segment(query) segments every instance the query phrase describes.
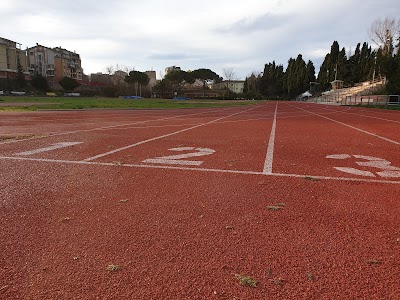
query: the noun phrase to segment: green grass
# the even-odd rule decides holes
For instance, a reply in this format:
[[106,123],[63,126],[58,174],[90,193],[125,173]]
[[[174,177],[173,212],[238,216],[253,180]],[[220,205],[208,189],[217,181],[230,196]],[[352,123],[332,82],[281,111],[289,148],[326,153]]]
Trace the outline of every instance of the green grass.
[[2,96],[0,99],[0,111],[32,111],[48,109],[49,110],[78,109],[166,109],[189,108],[220,107],[244,105],[259,103],[261,101],[244,101],[222,100],[199,99],[187,100],[155,99],[143,99],[137,100],[129,99],[109,98],[101,97],[97,98],[93,97],[46,97],[24,96]]
[[370,108],[375,109],[392,110],[400,110],[400,106],[396,104],[387,105],[385,104],[380,105],[376,105],[372,103],[370,105],[364,104],[348,105],[344,105],[342,106],[357,107]]
[[38,138],[47,137],[44,135],[26,134],[16,134],[12,135],[0,135],[0,142],[6,141],[17,140],[34,139]]

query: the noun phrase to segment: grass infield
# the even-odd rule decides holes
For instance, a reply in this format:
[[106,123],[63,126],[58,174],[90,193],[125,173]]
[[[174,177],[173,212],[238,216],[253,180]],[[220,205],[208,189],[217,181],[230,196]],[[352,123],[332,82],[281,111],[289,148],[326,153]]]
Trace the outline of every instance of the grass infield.
[[0,111],[26,111],[47,110],[82,109],[165,109],[188,108],[222,107],[229,106],[248,105],[261,102],[260,101],[246,100],[217,100],[203,99],[183,100],[161,99],[142,99],[138,100],[128,99],[113,98],[97,97],[43,97],[21,96],[0,96]]

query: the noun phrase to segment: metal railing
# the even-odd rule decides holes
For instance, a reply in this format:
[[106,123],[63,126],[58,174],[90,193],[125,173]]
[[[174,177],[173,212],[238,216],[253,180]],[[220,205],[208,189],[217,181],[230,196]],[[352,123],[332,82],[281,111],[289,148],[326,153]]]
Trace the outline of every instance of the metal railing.
[[309,99],[310,102],[325,104],[340,105],[355,105],[359,106],[380,107],[386,107],[384,108],[394,107],[400,110],[400,95],[353,95],[349,96],[341,97],[339,93],[335,93],[337,94],[332,94],[328,96],[323,96]]

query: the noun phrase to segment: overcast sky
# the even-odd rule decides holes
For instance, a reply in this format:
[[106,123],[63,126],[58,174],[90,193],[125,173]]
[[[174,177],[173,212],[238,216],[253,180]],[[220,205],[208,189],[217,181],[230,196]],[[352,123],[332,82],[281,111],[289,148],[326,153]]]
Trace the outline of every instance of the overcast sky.
[[108,65],[121,65],[141,71],[155,70],[158,78],[167,66],[178,65],[184,70],[192,70],[200,68],[208,68],[223,76],[223,68],[233,68],[239,78],[243,79],[253,71],[262,71],[265,64],[274,60],[286,68],[288,59],[301,53],[306,61],[310,59],[318,70],[333,41],[338,40],[340,47],[353,50],[358,42],[367,42],[372,44],[368,37],[367,31],[373,21],[378,18],[400,16],[400,0],[249,0],[245,1],[227,0],[180,1],[176,0],[71,0],[67,1],[55,0],[0,0],[0,36],[22,44],[22,48],[31,47],[37,43],[49,47],[61,47],[79,53],[85,74],[103,72]]

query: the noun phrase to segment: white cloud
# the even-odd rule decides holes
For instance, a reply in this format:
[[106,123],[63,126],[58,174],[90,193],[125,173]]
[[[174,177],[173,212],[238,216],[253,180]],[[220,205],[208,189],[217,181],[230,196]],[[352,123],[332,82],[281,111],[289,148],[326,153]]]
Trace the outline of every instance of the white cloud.
[[224,67],[233,66],[242,78],[254,70],[262,70],[265,64],[273,61],[285,65],[290,57],[295,57],[301,52],[305,60],[312,59],[317,68],[334,40],[338,41],[341,47],[354,48],[358,42],[369,42],[366,32],[373,20],[379,17],[400,15],[400,7],[396,0],[372,0],[339,2],[332,0],[319,1],[315,0],[276,0],[272,1],[258,0],[244,2],[236,0],[170,1],[153,0],[141,1],[119,0],[112,1],[96,0],[71,0],[67,2],[42,0],[16,0],[12,1],[0,1],[0,23],[3,37],[22,43],[24,47],[30,47],[38,43],[51,47],[60,46],[80,54],[84,68],[87,73],[102,71],[105,66],[116,63],[135,67],[140,70],[154,69],[158,72],[169,65],[180,65],[183,69],[209,68],[221,74]]

